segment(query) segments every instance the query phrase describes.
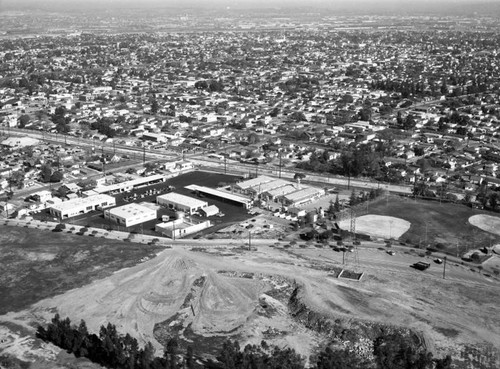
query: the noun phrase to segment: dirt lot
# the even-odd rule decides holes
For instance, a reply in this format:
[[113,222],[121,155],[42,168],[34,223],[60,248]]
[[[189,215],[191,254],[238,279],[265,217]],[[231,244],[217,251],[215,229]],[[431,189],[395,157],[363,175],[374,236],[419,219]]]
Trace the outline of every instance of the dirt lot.
[[[462,368],[470,367],[488,369],[497,367],[500,358],[494,348],[500,346],[500,325],[497,319],[497,308],[500,303],[500,287],[496,281],[489,280],[460,266],[449,265],[451,279],[441,280],[440,271],[420,272],[407,267],[418,256],[390,255],[375,249],[360,250],[361,266],[365,274],[361,282],[337,279],[331,276],[330,268],[342,268],[341,253],[313,247],[285,249],[274,242],[255,240],[256,251],[246,251],[221,240],[216,248],[190,247],[165,250],[155,258],[56,296],[44,299],[25,310],[0,317],[0,321],[22,326],[35,321],[42,322],[52,317],[55,311],[76,321],[85,319],[90,330],[98,331],[100,325],[109,321],[115,324],[120,332],[132,334],[142,342],[151,341],[159,351],[171,334],[180,334],[182,344],[195,341],[197,347],[212,353],[225,337],[237,338],[243,343],[258,343],[263,339],[275,344],[292,347],[305,356],[313,355],[331,333],[314,327],[290,313],[296,307],[290,304],[293,288],[300,287],[298,300],[310,320],[311,314],[329,319],[349,334],[359,350],[369,350],[369,341],[361,339],[363,335],[372,335],[381,329],[410,328],[422,333],[427,346],[438,355],[452,354]],[[19,341],[18,337],[12,339],[9,350]],[[40,258],[58,260],[47,253]],[[346,342],[347,338],[338,337],[341,342]]]
[[137,264],[142,258],[154,256],[161,248],[148,245],[121,242],[103,239],[96,239],[92,237],[80,237],[63,233],[57,233],[26,228],[11,227],[0,225],[0,314],[28,307],[29,305],[42,299],[62,293],[69,289],[84,286],[92,281],[108,276],[117,270]]

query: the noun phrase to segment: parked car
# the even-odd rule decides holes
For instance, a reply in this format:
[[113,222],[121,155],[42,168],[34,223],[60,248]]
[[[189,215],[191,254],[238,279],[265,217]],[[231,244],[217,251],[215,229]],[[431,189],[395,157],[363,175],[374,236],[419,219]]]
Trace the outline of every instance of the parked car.
[[423,270],[421,271],[428,269],[430,267],[430,263],[420,262],[418,262],[410,266],[412,267],[419,270]]

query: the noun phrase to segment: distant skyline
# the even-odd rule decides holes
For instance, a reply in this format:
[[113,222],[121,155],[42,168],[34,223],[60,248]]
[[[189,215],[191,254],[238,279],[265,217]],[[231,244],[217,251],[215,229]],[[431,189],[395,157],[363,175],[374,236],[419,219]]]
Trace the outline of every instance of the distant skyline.
[[212,10],[223,9],[237,9],[299,8],[322,9],[338,11],[338,13],[379,14],[386,12],[390,14],[398,13],[407,14],[437,13],[441,15],[452,14],[473,14],[477,12],[491,16],[496,15],[500,17],[500,0],[0,0],[0,11],[21,10],[25,11],[34,10],[60,11],[60,12],[84,9],[106,9],[110,10],[124,8],[164,8]]

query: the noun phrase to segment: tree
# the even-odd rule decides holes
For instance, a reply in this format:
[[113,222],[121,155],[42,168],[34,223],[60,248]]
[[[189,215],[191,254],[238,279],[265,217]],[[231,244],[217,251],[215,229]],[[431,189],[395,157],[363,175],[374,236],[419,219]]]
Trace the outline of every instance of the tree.
[[50,177],[50,182],[58,182],[62,181],[64,177],[62,172],[60,171],[55,171]]
[[41,166],[41,173],[40,173],[42,181],[46,183],[50,181],[52,174],[53,171],[51,166],[47,164],[45,164]]
[[357,204],[358,203],[358,199],[354,188],[353,189],[350,196],[349,204],[352,206]]
[[253,132],[249,134],[247,138],[248,142],[248,143],[252,145],[260,142],[260,137],[255,133]]
[[153,101],[151,105],[151,111],[153,114],[157,114],[159,110],[159,104],[157,100],[156,99],[154,100]]
[[489,195],[489,204],[492,210],[496,210],[497,204],[498,206],[498,202],[499,194],[496,192],[491,192]]
[[19,126],[20,128],[24,128],[30,121],[30,116],[25,114],[23,116],[22,114],[20,118],[19,119]]
[[295,172],[294,178],[293,176],[294,180],[302,180],[306,178],[306,175],[302,173],[298,172],[296,174]]

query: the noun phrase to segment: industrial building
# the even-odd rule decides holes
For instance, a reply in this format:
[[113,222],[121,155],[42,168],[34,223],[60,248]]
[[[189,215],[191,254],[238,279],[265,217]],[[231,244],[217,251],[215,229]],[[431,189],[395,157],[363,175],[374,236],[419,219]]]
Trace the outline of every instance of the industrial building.
[[182,238],[210,227],[211,225],[210,221],[206,221],[198,223],[194,222],[188,221],[184,218],[180,218],[169,222],[164,223],[160,223],[155,226],[155,231],[173,239]]
[[203,186],[195,185],[191,185],[184,187],[193,191],[204,194],[205,196],[215,198],[229,203],[233,203],[244,207],[248,210],[252,205],[252,200],[244,196],[243,196],[229,192],[224,191]]
[[157,214],[156,210],[150,208],[139,204],[131,203],[126,205],[110,209],[104,211],[104,218],[111,220],[115,222],[120,225],[125,225],[123,226],[128,227],[143,223],[157,218]]
[[302,184],[298,181],[297,183],[281,179],[277,179],[266,176],[262,176],[241,182],[235,185],[234,188],[238,191],[253,197],[258,197],[264,201],[273,201],[277,203],[281,203],[288,206],[297,206],[315,200],[320,197],[324,192],[323,190]]
[[131,191],[134,189],[159,183],[163,182],[168,178],[164,175],[157,174],[149,176],[137,178],[132,180],[122,182],[108,185],[102,185],[95,188],[94,191],[101,194],[110,194]]
[[100,210],[111,207],[116,205],[115,197],[106,195],[101,194],[83,198],[78,198],[56,204],[50,208],[50,214],[60,219],[65,219],[90,212],[96,210]]
[[208,202],[203,201],[187,196],[172,192],[158,196],[157,197],[157,204],[167,207],[173,210],[183,211],[187,214],[191,215],[195,212],[200,209],[208,206]]
[[298,206],[305,203],[318,199],[324,192],[323,190],[311,187],[306,187],[293,192],[283,196],[283,200],[282,203],[288,206]]

